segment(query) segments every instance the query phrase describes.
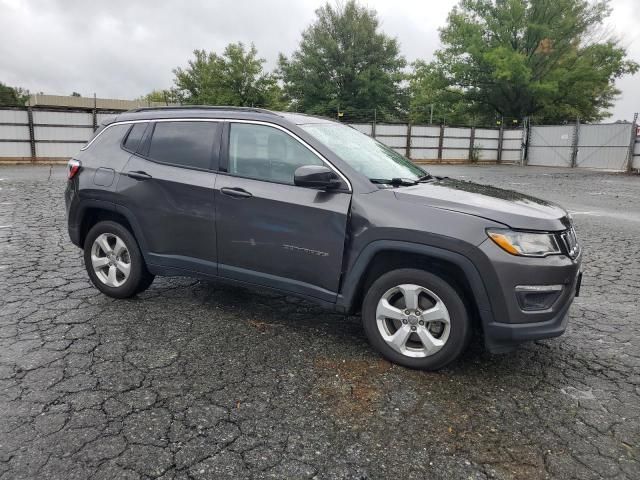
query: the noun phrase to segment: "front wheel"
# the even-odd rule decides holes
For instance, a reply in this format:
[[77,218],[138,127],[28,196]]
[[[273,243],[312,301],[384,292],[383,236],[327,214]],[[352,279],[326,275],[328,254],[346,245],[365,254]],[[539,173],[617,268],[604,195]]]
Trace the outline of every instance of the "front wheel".
[[137,243],[132,234],[124,226],[112,221],[102,221],[93,226],[87,235],[84,245],[84,254],[85,266],[92,282],[102,293],[115,298],[128,298],[144,290],[150,286],[154,278],[148,271]]
[[414,269],[399,269],[384,274],[371,285],[364,299],[362,314],[363,327],[370,342],[384,357],[391,361],[407,367],[426,370],[437,370],[454,361],[466,348],[471,336],[471,327],[468,312],[462,299],[456,290],[442,278],[425,271]]

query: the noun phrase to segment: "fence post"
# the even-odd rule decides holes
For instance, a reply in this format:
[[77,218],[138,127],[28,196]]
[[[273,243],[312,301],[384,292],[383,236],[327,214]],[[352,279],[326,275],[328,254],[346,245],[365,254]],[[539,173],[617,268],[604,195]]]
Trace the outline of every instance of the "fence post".
[[633,168],[633,163],[635,147],[636,139],[637,139],[638,127],[637,121],[638,117],[637,111],[634,116],[631,128],[632,128],[628,156],[627,172],[632,172]]
[[93,132],[94,130],[94,133],[97,129],[97,102],[96,95],[94,92],[94,103],[92,113]]
[[502,160],[502,154],[503,142],[504,130],[503,123],[501,123],[500,126],[499,131],[497,157],[496,162],[497,164],[501,164]]
[[27,108],[28,119],[29,139],[30,143],[31,161],[35,163],[36,155],[36,150],[35,133],[34,129],[33,112],[30,104]]
[[375,139],[376,137],[376,133],[377,115],[377,108],[374,108],[374,118],[372,126],[372,138]]
[[523,120],[522,132],[521,141],[521,166],[525,166],[528,165],[528,151],[531,134],[531,121],[529,117],[525,117]]
[[412,124],[409,122],[407,125],[406,149],[406,158],[410,159],[411,151],[411,144],[412,128]]
[[571,168],[575,168],[577,164],[578,149],[579,135],[580,126],[579,117],[577,117],[576,120],[573,132],[571,151]]
[[475,140],[475,131],[476,127],[472,125],[470,132],[470,138],[468,156],[468,160],[473,163],[475,163],[473,155],[473,152]]
[[441,123],[440,128],[439,136],[438,153],[438,158],[437,158],[441,164],[443,159],[442,155],[443,151],[444,129],[445,129],[444,123]]

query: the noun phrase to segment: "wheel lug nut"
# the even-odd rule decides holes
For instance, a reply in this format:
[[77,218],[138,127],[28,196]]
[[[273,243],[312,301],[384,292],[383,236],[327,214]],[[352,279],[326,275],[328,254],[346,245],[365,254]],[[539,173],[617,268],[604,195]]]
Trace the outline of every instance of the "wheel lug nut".
[[420,320],[419,323],[419,325],[422,325],[420,326],[424,325],[424,321]]
[[409,315],[411,313],[409,309],[406,309],[404,313],[407,315]]
[[408,320],[407,319],[403,319],[402,322],[403,324],[407,324],[408,322]]
[[414,326],[412,326],[411,329],[412,331],[416,331],[416,327]]

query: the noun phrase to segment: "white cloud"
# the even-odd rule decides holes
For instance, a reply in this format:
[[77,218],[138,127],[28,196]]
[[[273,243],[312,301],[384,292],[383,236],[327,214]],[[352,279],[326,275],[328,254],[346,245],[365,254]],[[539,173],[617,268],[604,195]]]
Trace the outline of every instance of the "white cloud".
[[[39,92],[68,95],[74,90],[89,96],[95,92],[102,97],[132,98],[142,95],[155,88],[165,88],[172,85],[172,69],[186,64],[195,48],[220,51],[231,41],[254,42],[270,68],[275,66],[279,51],[289,55],[296,47],[302,31],[313,19],[315,9],[325,2],[321,0],[273,0],[253,1],[233,0],[174,2],[113,0],[106,2],[89,2],[82,0],[53,0],[46,2],[11,0],[0,0],[0,81]],[[377,10],[384,31],[398,38],[403,53],[410,62],[418,58],[430,59],[439,45],[438,28],[445,23],[447,14],[456,0],[427,1],[407,0],[364,0],[365,4]],[[609,23],[628,49],[631,57],[640,61],[640,35],[637,28],[640,23],[640,10],[636,0],[612,0],[613,14]],[[639,107],[640,82],[637,76],[623,78],[618,84],[623,93],[614,110],[614,118],[630,118]]]

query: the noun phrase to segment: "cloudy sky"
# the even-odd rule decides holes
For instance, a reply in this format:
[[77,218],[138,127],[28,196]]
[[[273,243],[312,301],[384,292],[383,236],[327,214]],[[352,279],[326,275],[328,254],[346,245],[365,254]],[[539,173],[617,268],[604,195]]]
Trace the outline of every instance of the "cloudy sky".
[[[315,9],[322,4],[323,0],[193,0],[189,1],[129,0],[92,1],[80,0],[0,0],[0,82],[14,86],[20,86],[35,92],[67,95],[74,91],[89,96],[95,92],[99,97],[118,98],[135,98],[153,90],[172,86],[172,68],[185,65],[194,48],[221,51],[231,41],[254,42],[269,68],[274,66],[279,52],[289,54],[297,47],[302,29],[313,20]],[[419,58],[430,59],[439,45],[438,28],[444,24],[448,12],[457,0],[360,0],[364,4],[376,9],[385,32],[398,38],[403,53],[409,61]],[[612,0],[613,12],[607,24],[627,48],[631,58],[640,61],[640,0]],[[630,119],[635,111],[640,110],[640,74],[620,80],[618,86],[623,92],[613,111],[613,119]]]

